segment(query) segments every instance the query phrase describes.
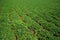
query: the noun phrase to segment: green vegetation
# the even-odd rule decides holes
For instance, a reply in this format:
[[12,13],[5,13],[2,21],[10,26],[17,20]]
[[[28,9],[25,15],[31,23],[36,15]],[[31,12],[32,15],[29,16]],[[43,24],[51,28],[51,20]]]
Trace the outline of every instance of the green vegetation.
[[60,0],[0,0],[0,40],[60,40]]

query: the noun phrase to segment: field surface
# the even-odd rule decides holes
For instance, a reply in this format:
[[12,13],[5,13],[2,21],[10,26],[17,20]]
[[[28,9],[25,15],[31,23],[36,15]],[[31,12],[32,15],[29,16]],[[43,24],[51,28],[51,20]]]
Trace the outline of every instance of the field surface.
[[0,40],[60,40],[60,0],[0,0]]

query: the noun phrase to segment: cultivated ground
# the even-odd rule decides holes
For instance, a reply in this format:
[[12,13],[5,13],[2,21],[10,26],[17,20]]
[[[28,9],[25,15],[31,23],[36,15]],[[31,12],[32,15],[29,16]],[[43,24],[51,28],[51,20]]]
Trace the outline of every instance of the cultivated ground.
[[60,0],[0,0],[0,40],[60,40]]

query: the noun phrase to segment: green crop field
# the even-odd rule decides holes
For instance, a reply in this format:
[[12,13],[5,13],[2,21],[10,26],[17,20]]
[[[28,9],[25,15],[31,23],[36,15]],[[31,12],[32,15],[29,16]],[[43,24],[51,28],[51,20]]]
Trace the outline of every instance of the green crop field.
[[0,40],[60,40],[60,0],[0,0]]

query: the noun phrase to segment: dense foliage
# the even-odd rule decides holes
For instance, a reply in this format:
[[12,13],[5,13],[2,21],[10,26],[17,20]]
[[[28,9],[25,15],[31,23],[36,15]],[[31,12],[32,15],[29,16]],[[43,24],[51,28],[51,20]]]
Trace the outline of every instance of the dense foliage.
[[60,0],[0,0],[0,40],[60,40]]

